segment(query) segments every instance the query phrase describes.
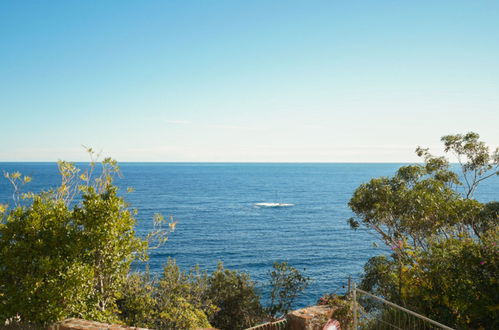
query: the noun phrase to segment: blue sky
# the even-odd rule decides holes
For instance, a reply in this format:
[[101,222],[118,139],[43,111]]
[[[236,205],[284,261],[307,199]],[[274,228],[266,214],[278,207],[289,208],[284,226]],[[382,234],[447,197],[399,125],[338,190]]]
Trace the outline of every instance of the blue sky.
[[124,1],[0,1],[0,111],[2,126],[0,133],[0,161],[24,161],[87,160],[81,144],[90,146],[122,161],[220,161],[391,162],[416,160],[413,151],[418,144],[438,148],[441,135],[477,131],[487,143],[498,146],[499,139],[499,1]]

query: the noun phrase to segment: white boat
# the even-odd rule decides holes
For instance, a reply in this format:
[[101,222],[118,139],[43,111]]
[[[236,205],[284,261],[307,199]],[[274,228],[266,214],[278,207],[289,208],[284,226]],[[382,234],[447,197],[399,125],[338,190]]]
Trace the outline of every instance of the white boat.
[[260,203],[255,203],[254,205],[258,207],[276,208],[279,207],[289,207],[294,206],[294,204],[286,203],[276,203],[262,202]]

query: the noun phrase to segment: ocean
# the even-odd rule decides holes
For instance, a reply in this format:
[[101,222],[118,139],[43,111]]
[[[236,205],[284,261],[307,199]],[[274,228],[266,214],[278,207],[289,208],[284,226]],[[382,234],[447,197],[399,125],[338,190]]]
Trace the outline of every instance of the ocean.
[[[149,267],[153,273],[159,273],[169,257],[174,258],[184,270],[196,265],[210,271],[215,269],[218,261],[222,261],[227,268],[248,272],[257,285],[265,299],[268,289],[266,285],[274,261],[286,261],[312,280],[310,286],[298,300],[295,308],[313,304],[325,293],[344,293],[348,277],[359,279],[365,263],[370,257],[387,252],[374,234],[366,229],[352,231],[346,221],[353,215],[347,204],[354,190],[361,184],[375,177],[393,175],[402,164],[358,163],[303,164],[299,163],[120,163],[122,177],[116,180],[126,199],[139,212],[137,216],[137,233],[145,236],[152,228],[152,218],[155,213],[161,213],[166,217],[173,216],[178,223],[175,232],[171,234],[167,243],[160,248],[150,251]],[[57,186],[60,181],[56,163],[12,163],[0,163],[0,171],[19,171],[34,178],[24,190],[37,191]],[[475,195],[479,201],[486,202],[499,199],[499,176],[484,182]],[[0,179],[0,203],[11,203],[12,190],[5,178]],[[259,203],[287,203],[293,206],[273,208],[255,206]],[[134,268],[138,270],[145,268],[145,264],[135,264]],[[125,192],[127,187],[132,187],[136,190],[129,194]]]

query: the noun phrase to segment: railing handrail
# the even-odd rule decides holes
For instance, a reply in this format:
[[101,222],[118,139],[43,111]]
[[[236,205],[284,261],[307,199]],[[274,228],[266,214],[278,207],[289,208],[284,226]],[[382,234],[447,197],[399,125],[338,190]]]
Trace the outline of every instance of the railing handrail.
[[410,310],[391,302],[384,299],[366,291],[359,289],[354,286],[353,289],[354,290],[358,292],[369,296],[395,308],[399,309],[405,312],[423,320],[447,330],[456,330],[431,319]]
[[[287,323],[287,319],[280,319],[282,320],[273,321],[261,324],[245,329],[246,330],[252,330],[265,329],[269,329],[268,327],[284,325]],[[270,329],[272,329],[271,327]]]

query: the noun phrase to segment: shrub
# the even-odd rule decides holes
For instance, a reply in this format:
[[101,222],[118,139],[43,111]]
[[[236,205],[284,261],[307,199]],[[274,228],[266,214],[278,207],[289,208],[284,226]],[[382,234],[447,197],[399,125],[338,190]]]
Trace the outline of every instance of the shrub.
[[147,241],[136,236],[134,229],[135,222],[134,213],[117,193],[117,189],[113,184],[113,176],[120,172],[116,162],[111,159],[101,161],[100,175],[92,179],[92,173],[96,165],[94,161],[86,172],[82,172],[71,163],[63,162],[58,163],[62,183],[58,188],[37,194],[20,194],[19,187],[31,179],[22,177],[20,173],[4,174],[14,187],[14,205],[10,210],[4,205],[0,207],[0,322],[15,317],[25,324],[43,325],[68,317],[77,317],[106,322],[115,320],[117,309],[116,300],[134,259],[146,257]]
[[273,265],[273,269],[270,273],[270,284],[271,288],[270,297],[270,305],[267,309],[268,313],[273,317],[279,314],[284,315],[288,313],[298,295],[306,289],[310,281],[310,279],[302,275],[296,268],[289,266],[287,262],[280,263],[276,262]]
[[209,275],[195,267],[188,272],[180,270],[173,259],[169,259],[160,278],[151,279],[147,273],[130,275],[122,290],[118,304],[121,319],[127,324],[136,326],[163,329],[187,329],[203,327],[211,327],[210,322],[214,326],[221,329],[242,329],[252,326],[261,320],[263,316],[261,305],[253,283],[247,274],[224,269],[222,262],[213,273]]
[[155,316],[153,312],[156,306],[155,291],[155,287],[153,282],[150,277],[148,272],[144,273],[136,273],[128,275],[126,280],[120,291],[119,298],[117,299],[118,313],[119,319],[128,325],[147,328],[153,326]]
[[[357,217],[348,220],[354,230],[362,224],[377,233],[379,237],[393,252],[390,256],[379,256],[371,258],[366,265],[361,288],[448,325],[460,328],[495,329],[499,326],[497,315],[499,298],[499,283],[497,279],[499,260],[499,254],[497,246],[498,236],[499,203],[495,201],[485,204],[473,199],[473,195],[480,183],[499,174],[499,148],[492,152],[486,144],[479,140],[479,135],[473,132],[463,135],[451,135],[442,137],[445,153],[453,153],[459,163],[460,173],[456,172],[455,168],[446,157],[435,157],[426,149],[418,147],[415,152],[424,159],[424,163],[401,167],[393,177],[375,178],[357,188],[348,204]],[[392,317],[387,311],[386,318]]]
[[120,319],[129,325],[159,329],[186,329],[206,327],[211,327],[207,318],[213,315],[217,309],[206,296],[207,288],[207,274],[200,272],[198,268],[193,268],[189,272],[181,271],[173,259],[169,259],[164,268],[162,276],[158,278],[151,278],[148,271],[130,275],[122,289],[120,297],[117,301]]
[[353,323],[353,302],[352,297],[347,295],[341,296],[334,294],[329,294],[320,298],[317,304],[320,305],[327,305],[333,308],[332,318],[338,320],[341,325],[344,329],[350,329]]
[[208,318],[214,314],[217,308],[207,296],[207,274],[199,271],[197,267],[190,270],[189,272],[181,271],[173,259],[169,259],[164,269],[162,277],[159,280],[155,291],[157,317],[154,323],[154,328],[163,329],[187,329],[205,327],[211,327]]
[[208,296],[220,310],[212,316],[211,321],[214,326],[221,329],[231,329],[235,330],[250,327],[262,320],[263,312],[259,297],[256,292],[255,285],[248,275],[244,273],[230,270],[224,268],[223,264],[219,262],[217,269],[211,274],[208,280]]

